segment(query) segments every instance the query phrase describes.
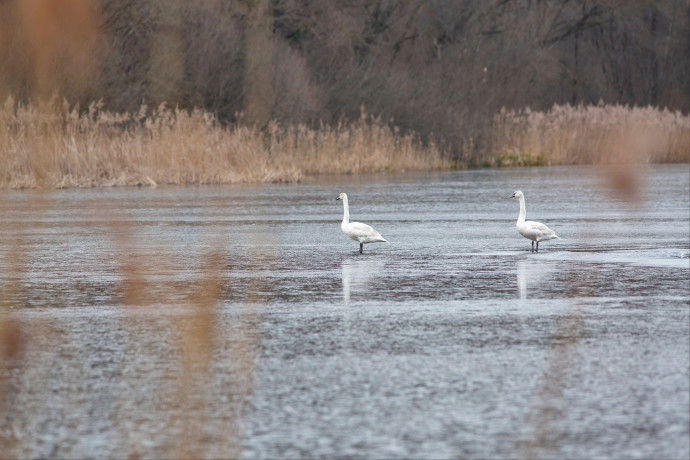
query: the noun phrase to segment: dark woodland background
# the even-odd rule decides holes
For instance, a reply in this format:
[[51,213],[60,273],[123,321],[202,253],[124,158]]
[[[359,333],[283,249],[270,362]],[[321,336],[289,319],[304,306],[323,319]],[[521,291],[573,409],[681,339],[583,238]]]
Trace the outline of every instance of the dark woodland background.
[[501,108],[545,110],[556,104],[614,104],[650,106],[686,112],[690,109],[690,1],[601,0],[597,1],[485,0],[450,1],[442,0],[196,0],[0,0],[0,96],[27,101],[58,94],[72,104],[102,100],[107,110],[136,112],[144,102],[153,107],[162,102],[182,108],[204,108],[223,122],[305,124],[330,123],[358,118],[362,110],[392,122],[401,129],[444,140],[452,146],[470,139],[481,144],[485,126]]

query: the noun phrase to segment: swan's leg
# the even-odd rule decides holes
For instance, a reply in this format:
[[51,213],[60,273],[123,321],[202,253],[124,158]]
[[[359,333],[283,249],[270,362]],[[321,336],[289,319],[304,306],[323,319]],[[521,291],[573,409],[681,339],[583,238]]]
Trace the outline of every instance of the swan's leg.
[[538,252],[538,248],[539,242],[538,240],[536,243],[536,252]]
[[534,252],[534,241],[532,241],[531,244],[532,245],[531,252]]
[[364,253],[363,252],[363,243],[360,242],[360,254]]

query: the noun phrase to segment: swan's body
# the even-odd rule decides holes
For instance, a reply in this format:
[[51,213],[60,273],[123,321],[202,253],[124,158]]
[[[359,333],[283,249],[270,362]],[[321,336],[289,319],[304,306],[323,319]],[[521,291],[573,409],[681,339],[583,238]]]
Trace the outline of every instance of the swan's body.
[[550,229],[545,225],[539,222],[525,220],[526,212],[524,194],[518,190],[513,193],[511,197],[518,197],[520,201],[520,211],[516,226],[519,233],[526,238],[532,240],[532,251],[535,251],[534,244],[536,241],[536,251],[538,251],[539,242],[554,239],[560,239],[553,230]]
[[350,238],[360,243],[360,253],[363,253],[363,244],[367,243],[382,242],[388,242],[375,229],[368,225],[362,223],[349,221],[349,211],[348,198],[345,193],[341,193],[336,200],[342,200],[344,208],[344,215],[341,227],[342,231]]

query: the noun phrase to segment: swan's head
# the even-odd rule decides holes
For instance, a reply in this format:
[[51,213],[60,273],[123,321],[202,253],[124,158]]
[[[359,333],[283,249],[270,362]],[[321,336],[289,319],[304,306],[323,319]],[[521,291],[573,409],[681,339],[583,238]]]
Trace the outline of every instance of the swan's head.
[[523,196],[523,194],[520,190],[516,191],[510,196],[511,198],[516,197],[518,198]]
[[341,192],[338,198],[336,198],[336,202],[338,200],[346,200],[347,198],[347,197],[346,193],[343,192],[342,194]]

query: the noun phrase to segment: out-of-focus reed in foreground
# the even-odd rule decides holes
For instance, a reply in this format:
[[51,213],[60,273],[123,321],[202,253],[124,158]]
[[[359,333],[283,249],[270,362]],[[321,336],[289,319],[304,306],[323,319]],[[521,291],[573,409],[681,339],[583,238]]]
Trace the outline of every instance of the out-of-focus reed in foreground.
[[[8,213],[0,216],[8,237],[0,242],[0,335],[0,451],[8,458],[24,458],[36,455],[37,438],[44,437],[43,447],[57,456],[80,456],[99,446],[91,439],[77,447],[59,437],[75,429],[74,418],[99,415],[99,422],[114,426],[109,435],[122,435],[118,454],[125,458],[157,457],[166,458],[237,458],[240,454],[244,410],[254,388],[254,365],[259,347],[260,316],[256,311],[256,300],[249,294],[242,306],[230,309],[224,307],[227,290],[228,253],[220,249],[225,238],[221,231],[213,241],[195,241],[205,248],[196,255],[180,258],[163,246],[144,237],[126,217],[94,208],[93,231],[110,237],[111,243],[103,243],[102,252],[113,255],[111,281],[101,286],[107,304],[83,307],[77,302],[63,303],[70,294],[56,292],[48,310],[69,306],[72,311],[110,309],[115,313],[98,326],[94,322],[91,339],[81,343],[74,326],[32,314],[30,269],[34,246],[26,236],[34,229]],[[26,204],[48,214],[50,208],[42,190],[30,195]],[[50,433],[32,428],[33,424],[58,422],[60,426]],[[182,266],[195,267],[184,283],[175,280]],[[261,289],[262,277],[250,274],[247,287]],[[90,287],[74,286],[66,291],[78,295]],[[90,387],[94,373],[100,376],[97,391]],[[99,346],[106,343],[106,359],[101,362]],[[85,436],[99,436],[97,426]],[[72,352],[80,354],[80,359],[73,360]],[[68,276],[60,284],[70,285]],[[94,337],[105,334],[103,341]]]

